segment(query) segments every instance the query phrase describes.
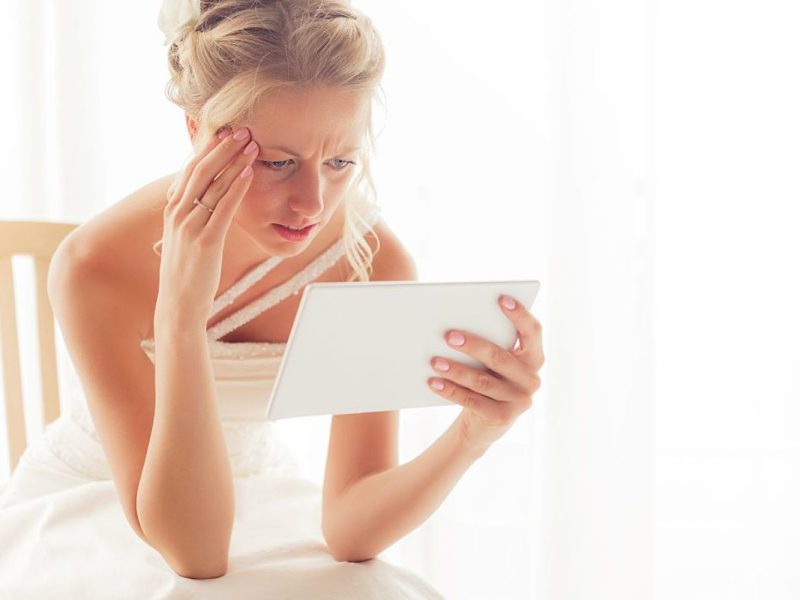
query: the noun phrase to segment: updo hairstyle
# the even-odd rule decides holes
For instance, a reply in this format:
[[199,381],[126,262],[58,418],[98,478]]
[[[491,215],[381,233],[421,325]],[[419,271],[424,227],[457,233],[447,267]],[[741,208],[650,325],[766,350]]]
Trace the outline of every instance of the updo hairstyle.
[[[166,86],[166,97],[198,122],[197,141],[200,148],[222,129],[252,118],[255,106],[264,95],[284,87],[338,86],[351,91],[368,93],[373,101],[378,100],[385,61],[382,42],[371,20],[348,2],[339,0],[202,0],[199,18],[186,23],[175,32],[168,49],[169,80]],[[356,224],[360,223],[377,239],[363,217],[376,201],[376,191],[369,164],[375,146],[370,107],[366,135],[359,152],[360,169],[345,195],[345,216],[342,234],[348,262],[353,272],[348,281],[369,279],[374,251],[359,233]],[[178,183],[177,177],[169,191]]]

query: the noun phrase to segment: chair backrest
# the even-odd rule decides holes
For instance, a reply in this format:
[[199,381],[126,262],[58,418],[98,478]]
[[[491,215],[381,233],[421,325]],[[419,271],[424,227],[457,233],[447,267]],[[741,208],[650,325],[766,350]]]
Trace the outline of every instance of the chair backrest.
[[60,405],[53,315],[47,292],[47,276],[53,254],[62,241],[78,224],[74,223],[35,221],[16,221],[0,220],[0,340],[2,344],[2,362],[10,468],[12,473],[27,445],[22,391],[18,332],[12,259],[13,255],[31,255],[34,262],[36,307],[44,426],[60,416]]

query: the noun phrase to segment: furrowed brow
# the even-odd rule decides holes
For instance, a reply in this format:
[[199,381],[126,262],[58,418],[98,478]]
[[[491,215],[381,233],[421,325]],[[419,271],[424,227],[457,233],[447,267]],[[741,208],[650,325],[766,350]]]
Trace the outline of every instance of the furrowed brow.
[[[263,149],[270,149],[279,150],[283,152],[291,155],[296,158],[300,158],[300,154],[297,152],[283,146],[272,146],[268,147],[260,147]],[[361,149],[359,147],[346,147],[348,148],[343,148],[339,154]]]

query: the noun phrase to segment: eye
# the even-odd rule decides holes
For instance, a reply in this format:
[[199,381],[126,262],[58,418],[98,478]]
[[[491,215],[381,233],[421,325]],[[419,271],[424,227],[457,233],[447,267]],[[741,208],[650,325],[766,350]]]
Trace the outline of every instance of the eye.
[[[285,170],[286,165],[293,161],[290,159],[277,161],[261,161],[269,170],[280,171]],[[356,165],[354,161],[343,159],[331,159],[330,163],[336,171],[341,171],[348,167],[351,164]]]
[[284,160],[280,161],[261,161],[267,168],[278,171],[283,170],[287,163],[291,162],[291,160]]
[[331,162],[335,170],[340,171],[345,169],[348,165],[352,164],[356,164],[354,161],[342,159],[332,159]]

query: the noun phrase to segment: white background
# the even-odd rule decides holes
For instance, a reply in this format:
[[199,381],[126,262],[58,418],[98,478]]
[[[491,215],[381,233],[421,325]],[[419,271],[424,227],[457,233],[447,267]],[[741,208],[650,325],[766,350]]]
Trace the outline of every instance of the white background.
[[[800,598],[800,358],[798,196],[800,9],[795,2],[658,1],[412,2],[364,1],[355,3],[375,20],[387,49],[386,112],[381,114],[375,171],[383,214],[416,258],[420,280],[537,278],[543,285],[532,311],[544,325],[546,363],[533,407],[465,476],[429,521],[381,555],[424,575],[449,598],[752,600]],[[0,218],[83,221],[144,184],[179,167],[190,151],[182,114],[162,96],[167,74],[162,37],[155,24],[160,2],[5,0],[2,36],[4,134],[0,139],[3,189]],[[413,458],[445,430],[460,409],[444,407],[403,412],[401,460]],[[281,424],[310,478],[322,481],[329,419],[315,418]],[[35,412],[37,391],[31,315],[23,315],[26,398]]]

